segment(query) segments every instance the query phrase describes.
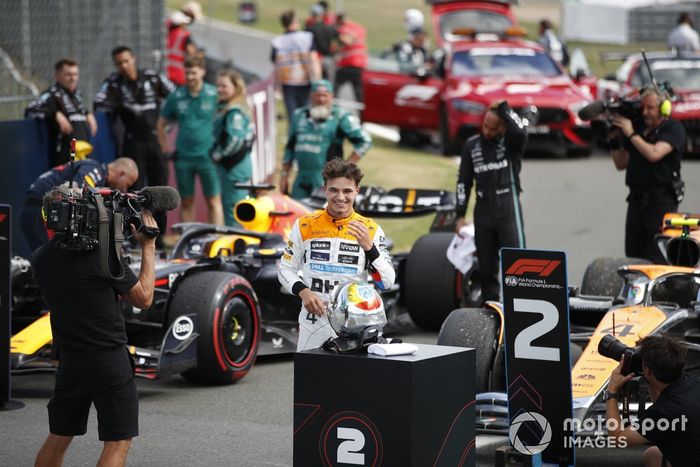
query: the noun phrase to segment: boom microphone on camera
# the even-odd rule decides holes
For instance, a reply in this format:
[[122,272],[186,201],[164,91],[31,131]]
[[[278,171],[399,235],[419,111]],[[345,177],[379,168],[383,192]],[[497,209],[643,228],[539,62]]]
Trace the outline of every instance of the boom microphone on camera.
[[177,190],[169,186],[155,186],[153,187],[147,187],[136,193],[138,196],[143,208],[147,209],[154,212],[169,211],[178,208],[180,205],[180,196]]
[[607,110],[607,103],[601,100],[597,100],[583,107],[578,111],[578,115],[581,120],[588,121],[593,120]]

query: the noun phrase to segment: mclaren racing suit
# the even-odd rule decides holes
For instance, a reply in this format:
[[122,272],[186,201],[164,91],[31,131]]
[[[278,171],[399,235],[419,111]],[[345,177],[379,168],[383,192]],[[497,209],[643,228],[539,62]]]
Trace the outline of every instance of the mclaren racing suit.
[[[365,281],[369,272],[377,288],[382,290],[390,288],[395,281],[395,272],[387,249],[383,230],[376,222],[354,212],[348,217],[341,219],[333,218],[325,209],[298,219],[294,225],[279,267],[278,277],[284,289],[297,296],[304,288],[309,288],[325,302],[329,301],[331,291],[336,283],[354,280]],[[310,313],[303,306],[299,315],[299,328],[298,351],[320,347],[328,338],[336,336],[327,319]],[[371,250],[364,251],[358,243],[355,237],[348,232],[347,225],[354,220],[359,221],[366,225],[374,244]]]
[[473,182],[476,182],[476,202],[474,210],[475,241],[482,284],[482,296],[484,300],[498,300],[500,288],[498,275],[499,267],[499,252],[502,247],[525,248],[525,241],[519,196],[520,190],[519,174],[521,167],[521,161],[527,140],[527,132],[518,115],[510,109],[507,103],[503,102],[496,111],[506,125],[506,134],[489,141],[480,134],[468,139],[462,152],[457,187],[457,216],[462,219],[466,212]]

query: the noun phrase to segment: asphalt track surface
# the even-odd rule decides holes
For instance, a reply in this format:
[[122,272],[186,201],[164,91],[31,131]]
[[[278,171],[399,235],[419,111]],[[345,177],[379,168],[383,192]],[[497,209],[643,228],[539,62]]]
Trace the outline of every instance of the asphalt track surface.
[[[140,436],[134,440],[129,459],[129,466],[290,466],[292,461],[293,360],[290,356],[261,359],[244,379],[232,386],[214,387],[193,386],[178,376],[159,381],[139,380],[140,410]],[[587,263],[598,256],[622,256],[625,211],[623,173],[616,173],[608,156],[599,155],[589,158],[563,160],[530,158],[525,161],[522,175],[524,212],[528,247],[567,251],[570,284],[578,283]],[[48,431],[46,404],[52,393],[53,375],[34,375],[13,378],[13,398],[27,405],[22,409],[0,413],[0,466],[30,466]],[[92,412],[87,435],[75,439],[64,462],[66,466],[94,465],[102,448],[97,436],[96,416]],[[631,465],[639,458],[639,451],[612,452],[604,449],[585,449],[578,452],[578,466]],[[683,176],[687,184],[687,197],[681,208],[688,211],[700,210],[700,161],[684,162]],[[407,319],[397,330],[406,342],[435,343],[437,334],[418,331]],[[479,436],[476,444],[481,466],[492,465],[493,449],[505,439]],[[368,385],[382,383],[368,381]]]

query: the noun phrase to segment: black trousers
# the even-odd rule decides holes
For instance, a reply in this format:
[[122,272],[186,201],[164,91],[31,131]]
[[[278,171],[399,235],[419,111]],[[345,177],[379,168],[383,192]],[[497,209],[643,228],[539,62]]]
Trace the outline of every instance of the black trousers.
[[137,164],[139,171],[139,177],[132,189],[138,190],[146,186],[164,186],[168,184],[168,179],[169,175],[167,162],[162,152],[155,135],[149,135],[139,136],[127,132],[124,137],[123,154],[126,157],[132,158]]
[[347,82],[351,84],[353,88],[355,99],[358,102],[363,103],[364,101],[363,85],[362,78],[363,69],[358,67],[341,67],[336,69],[335,84],[335,93],[336,97],[341,86]]
[[[139,177],[136,182],[131,188],[134,190],[139,190],[147,186],[168,186],[169,170],[168,164],[163,154],[157,139],[156,135],[137,135],[127,132],[124,137],[123,153],[125,157],[133,158],[138,167],[139,173]],[[167,214],[164,212],[154,212],[154,218],[162,234],[166,233],[167,225]],[[162,248],[162,236],[157,237],[157,245]]]
[[632,190],[627,198],[628,204],[625,232],[625,253],[627,257],[644,258],[658,264],[665,263],[663,256],[656,243],[655,236],[660,233],[664,214],[677,211],[678,205],[672,188],[668,186],[651,188],[646,190]]
[[25,238],[30,247],[31,251],[35,251],[48,240],[48,235],[42,217],[41,208],[42,210],[42,201],[37,198],[26,198],[19,215],[19,219],[20,227]]
[[505,188],[500,190],[490,190],[486,192],[477,191],[477,199],[474,212],[475,238],[480,275],[482,283],[482,297],[484,301],[492,300],[497,301],[500,293],[499,262],[499,250],[504,247],[525,248],[525,240],[520,201],[518,194],[513,194],[511,188]]

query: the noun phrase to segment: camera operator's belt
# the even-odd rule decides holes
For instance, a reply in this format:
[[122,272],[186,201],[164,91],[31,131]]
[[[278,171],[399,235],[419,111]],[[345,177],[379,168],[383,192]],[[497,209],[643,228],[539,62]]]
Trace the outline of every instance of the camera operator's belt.
[[[110,243],[110,224],[109,215],[104,205],[102,196],[97,193],[94,196],[96,202],[98,213],[98,242],[100,253],[100,263],[104,274],[108,277],[114,279],[122,279],[125,274],[124,266],[121,261],[121,248],[124,238],[122,226],[123,224],[123,217],[122,213],[113,212],[113,228],[114,241]],[[117,274],[112,274],[112,269],[110,259],[113,263]]]

